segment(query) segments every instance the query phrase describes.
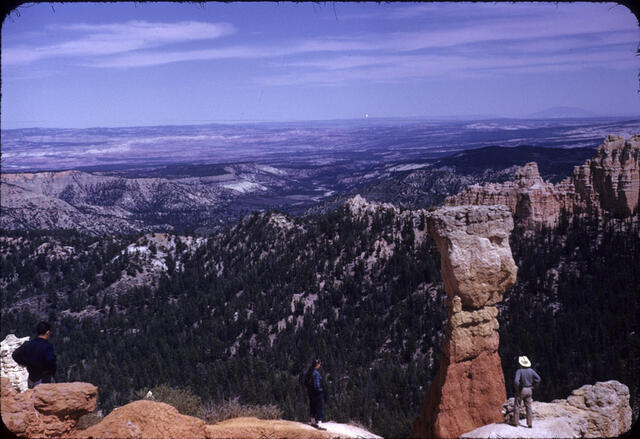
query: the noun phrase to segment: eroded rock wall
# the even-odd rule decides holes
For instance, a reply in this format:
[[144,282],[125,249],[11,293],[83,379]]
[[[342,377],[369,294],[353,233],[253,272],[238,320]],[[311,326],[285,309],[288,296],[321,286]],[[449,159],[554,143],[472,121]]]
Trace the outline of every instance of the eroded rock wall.
[[447,295],[446,305],[448,317],[438,370],[423,403],[421,415],[414,425],[412,437],[456,437],[465,432],[489,423],[498,422],[502,419],[501,409],[506,396],[504,377],[498,352],[499,338],[496,304],[502,300],[504,292],[515,283],[517,270],[509,244],[509,235],[513,227],[512,211],[506,206],[460,206],[443,208],[429,214],[428,221],[428,232],[435,240],[441,255],[441,269]]
[[517,171],[513,182],[497,183],[470,186],[456,195],[447,198],[445,204],[450,206],[461,205],[483,205],[504,204],[510,208],[517,223],[529,229],[555,225],[563,209],[571,214],[588,212],[599,214],[606,212],[621,218],[627,217],[637,212],[640,196],[640,135],[634,135],[628,141],[621,137],[608,136],[598,148],[594,158],[575,168],[572,176],[555,185],[541,179],[536,162],[528,163]]
[[637,209],[640,192],[640,135],[636,135],[625,141],[624,137],[608,136],[602,145],[598,147],[595,158],[587,161],[584,165],[576,167],[572,178],[572,182],[583,203],[588,207],[606,210],[619,217],[629,216]]

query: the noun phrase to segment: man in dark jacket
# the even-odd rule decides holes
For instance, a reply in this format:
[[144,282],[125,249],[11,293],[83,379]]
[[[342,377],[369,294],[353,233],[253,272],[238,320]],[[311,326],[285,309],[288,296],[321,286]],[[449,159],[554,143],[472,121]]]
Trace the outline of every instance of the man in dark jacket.
[[13,352],[12,358],[19,364],[26,367],[29,374],[28,379],[28,387],[32,388],[41,383],[51,383],[55,382],[54,376],[56,371],[56,359],[53,348],[49,341],[51,333],[50,326],[47,322],[39,322],[36,328],[37,337],[25,343]]
[[532,429],[532,396],[533,388],[539,384],[541,380],[540,376],[532,369],[530,360],[525,356],[520,356],[518,360],[520,367],[516,372],[514,384],[515,384],[515,393],[513,425],[518,426],[519,424],[519,406],[521,401],[523,401],[525,406],[527,426]]

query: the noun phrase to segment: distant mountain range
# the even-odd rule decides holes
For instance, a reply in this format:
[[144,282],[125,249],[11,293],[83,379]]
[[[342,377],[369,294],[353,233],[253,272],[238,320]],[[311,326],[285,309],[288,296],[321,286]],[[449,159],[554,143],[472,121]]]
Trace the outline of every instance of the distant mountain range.
[[7,230],[70,228],[93,234],[161,230],[210,232],[218,227],[231,224],[251,212],[277,209],[293,215],[329,210],[349,197],[359,193],[369,200],[389,202],[403,208],[419,208],[437,205],[470,184],[510,180],[516,168],[530,161],[537,161],[542,178],[555,182],[569,175],[574,165],[583,163],[608,134],[615,134],[627,138],[640,131],[640,119],[498,119],[467,121],[398,120],[301,122],[223,125],[74,129],[59,130],[45,129],[2,130],[2,212],[0,226]]
[[551,107],[544,110],[532,113],[525,116],[525,118],[543,119],[554,118],[592,118],[602,116],[578,107],[562,106],[557,106],[555,107]]
[[225,224],[231,224],[252,211],[278,209],[293,214],[325,212],[358,192],[370,200],[391,202],[401,207],[422,208],[440,204],[446,196],[454,194],[470,184],[511,179],[516,168],[530,161],[537,161],[543,177],[555,182],[571,174],[573,167],[593,156],[594,150],[590,148],[555,149],[526,146],[511,148],[493,146],[472,150],[466,150],[441,159],[429,159],[382,163],[363,167],[356,162],[320,166],[276,167],[251,163],[241,163],[222,165],[171,165],[148,169],[96,171],[68,171],[6,174],[2,176],[2,214],[0,224],[6,230],[71,228],[91,234],[116,233],[156,230],[196,230],[203,233]]
[[640,113],[636,114],[610,114],[596,113],[582,108],[567,106],[555,106],[537,112],[531,113],[521,117],[523,119],[595,119],[618,118],[632,118],[640,119]]

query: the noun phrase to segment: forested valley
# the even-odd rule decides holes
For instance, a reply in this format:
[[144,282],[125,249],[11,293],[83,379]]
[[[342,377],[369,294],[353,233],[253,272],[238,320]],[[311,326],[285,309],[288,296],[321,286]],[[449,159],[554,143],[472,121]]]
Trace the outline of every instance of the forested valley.
[[[47,232],[8,232],[1,237],[0,285],[2,290],[1,338],[12,332],[21,337],[32,334],[38,319],[49,319],[53,324],[59,381],[87,381],[99,386],[100,407],[107,412],[134,399],[140,390],[164,383],[189,390],[206,400],[222,400],[238,396],[244,403],[278,404],[287,419],[307,420],[308,407],[300,376],[313,357],[321,357],[328,396],[326,411],[329,419],[341,422],[357,421],[382,436],[408,436],[436,369],[445,316],[438,250],[426,233],[425,211],[398,210],[389,205],[348,203],[326,213],[292,218],[278,212],[252,213],[234,226],[208,237],[157,234],[92,237],[69,231]],[[630,387],[635,421],[638,413],[639,360],[640,230],[637,223],[563,216],[558,227],[534,233],[517,229],[511,235],[511,246],[519,269],[518,280],[500,307],[500,349],[509,395],[517,355],[528,355],[543,379],[535,399],[565,398],[572,389],[600,380],[617,379]]]

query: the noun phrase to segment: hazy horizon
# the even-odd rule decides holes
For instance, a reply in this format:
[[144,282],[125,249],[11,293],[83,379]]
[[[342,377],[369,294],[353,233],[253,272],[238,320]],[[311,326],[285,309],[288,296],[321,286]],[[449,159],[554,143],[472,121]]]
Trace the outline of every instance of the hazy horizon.
[[[365,117],[356,118],[324,119],[257,120],[213,120],[205,122],[198,121],[179,123],[161,123],[141,125],[101,125],[80,127],[66,126],[28,126],[13,128],[1,128],[0,131],[41,130],[75,130],[146,128],[179,127],[191,126],[195,127],[217,125],[223,126],[228,125],[256,125],[265,124],[280,125],[329,124],[333,123],[338,124],[350,123],[355,124],[373,124],[386,122],[411,123],[471,122],[494,121],[511,121],[518,122],[537,121],[561,124],[565,122],[580,122],[590,120],[615,120],[619,121],[640,119],[640,111],[636,114],[616,114],[610,115],[596,114],[587,116],[549,117],[538,117],[531,115],[509,117],[497,115],[449,115],[415,116]],[[553,107],[540,111],[539,113],[554,109]]]
[[593,117],[635,117],[640,106],[636,80],[640,62],[636,54],[640,33],[636,19],[627,8],[616,4],[594,4],[360,3],[216,3],[194,4],[150,3],[68,4],[46,4],[22,5],[5,19],[2,29],[2,128],[71,128],[194,125],[213,123],[286,122],[372,119],[521,118],[556,107],[568,107]]

